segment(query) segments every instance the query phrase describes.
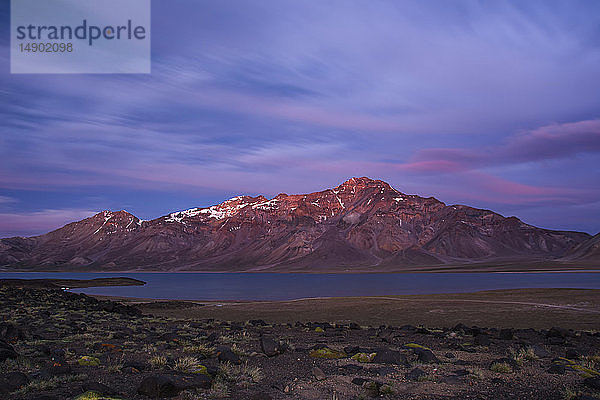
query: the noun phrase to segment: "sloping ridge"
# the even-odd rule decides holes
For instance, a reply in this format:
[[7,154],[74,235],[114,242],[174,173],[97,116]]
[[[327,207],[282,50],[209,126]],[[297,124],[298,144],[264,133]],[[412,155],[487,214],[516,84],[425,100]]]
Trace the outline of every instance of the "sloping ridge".
[[563,259],[568,261],[592,262],[600,265],[600,233],[599,233],[587,240],[577,245],[566,253]]
[[7,268],[24,268],[74,270],[160,270],[167,271],[190,270],[215,271],[363,271],[400,270],[406,266],[454,264],[503,260],[535,262],[560,259],[595,239],[586,233],[544,230],[524,223],[515,217],[504,217],[494,212],[461,205],[447,205],[436,199],[401,193],[385,182],[362,177],[350,179],[334,188],[308,194],[290,195],[282,193],[269,200],[265,197],[237,196],[220,204],[176,212],[146,222],[125,211],[104,211],[46,234],[30,238],[9,238],[0,240],[0,266]]

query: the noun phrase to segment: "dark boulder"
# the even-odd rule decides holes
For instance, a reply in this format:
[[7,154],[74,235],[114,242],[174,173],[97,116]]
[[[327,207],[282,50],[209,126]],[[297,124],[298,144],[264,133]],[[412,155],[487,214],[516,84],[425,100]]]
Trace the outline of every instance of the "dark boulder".
[[356,385],[362,386],[364,383],[368,382],[368,379],[363,379],[365,378],[356,377],[358,378],[353,378],[351,382],[352,383]]
[[25,374],[21,372],[14,371],[6,374],[0,377],[0,393],[6,394],[12,392],[21,388],[26,385],[30,382],[29,378]]
[[499,332],[499,339],[504,340],[513,340],[514,338],[514,333],[513,329],[508,328],[506,329],[501,329]]
[[600,376],[595,376],[593,377],[589,377],[585,379],[584,378],[583,384],[588,387],[595,390],[600,391]]
[[580,358],[581,356],[580,352],[575,349],[567,349],[565,353],[565,357],[568,359],[576,360]]
[[63,360],[53,360],[43,369],[43,373],[47,374],[50,376],[67,375],[71,373],[72,369],[70,365],[65,361]]
[[255,319],[257,320],[250,320],[249,323],[254,326],[266,326],[267,324],[264,320],[260,319]]
[[533,345],[532,348],[534,352],[535,355],[539,358],[551,358],[553,354],[549,352],[544,346],[540,345]]
[[178,395],[180,390],[174,383],[171,379],[163,376],[156,376],[152,375],[145,378],[138,386],[137,393],[143,395],[153,398],[167,398],[174,397]]
[[417,355],[419,361],[420,361],[424,363],[440,363],[440,361],[431,350],[422,348],[414,348],[413,351],[415,355]]
[[216,353],[219,361],[224,362],[230,362],[236,364],[240,364],[241,360],[239,356],[232,351],[230,347],[224,346],[218,346],[216,350]]
[[94,392],[98,393],[102,395],[113,395],[117,393],[117,392],[109,387],[108,386],[96,381],[90,381],[83,383],[81,389],[83,393],[91,391]]
[[316,380],[319,381],[326,379],[326,376],[324,372],[320,368],[315,366],[315,367],[312,368],[312,373]]
[[18,358],[18,354],[13,350],[5,348],[0,348],[0,362],[3,362],[9,359],[14,359]]
[[400,335],[399,332],[394,329],[390,327],[385,327],[387,328],[380,329],[378,332],[377,336],[384,342],[391,343],[394,339]]
[[12,323],[0,323],[0,340],[10,343],[16,343],[17,341],[25,339],[25,335],[23,331]]
[[471,373],[468,370],[464,369],[460,369],[452,371],[453,374],[457,376],[467,376]]
[[260,346],[263,353],[270,357],[275,356],[284,352],[284,348],[280,344],[280,343],[268,337],[260,337]]
[[554,363],[548,368],[547,372],[553,374],[565,374],[566,370],[565,366],[561,364]]
[[350,374],[348,375],[358,374],[362,372],[363,371],[363,367],[353,364],[346,364],[348,365],[343,365],[338,368],[341,374],[343,375]]
[[254,393],[250,395],[249,400],[270,400],[274,399],[267,393],[260,391],[261,392]]
[[206,389],[209,389],[212,384],[212,378],[205,374],[185,374],[187,375],[175,376],[172,377],[173,382],[179,390]]
[[427,375],[424,371],[418,368],[415,368],[409,372],[405,374],[406,379],[413,381],[418,381]]
[[408,361],[405,355],[398,351],[394,351],[389,349],[380,349],[375,351],[376,354],[372,361],[374,363],[390,364],[399,365],[408,365]]
[[567,338],[570,336],[570,332],[568,330],[561,328],[554,327],[546,332],[546,339],[548,344],[555,345],[561,345],[565,343]]
[[552,328],[546,332],[546,338],[556,337],[561,338],[566,338],[570,336],[570,332],[568,330],[563,328],[554,327]]
[[475,345],[484,346],[489,346],[490,344],[490,336],[486,334],[478,334],[474,337],[474,341]]
[[360,330],[361,328],[359,324],[358,326],[358,324],[354,322],[350,322],[349,327],[349,329],[354,330]]

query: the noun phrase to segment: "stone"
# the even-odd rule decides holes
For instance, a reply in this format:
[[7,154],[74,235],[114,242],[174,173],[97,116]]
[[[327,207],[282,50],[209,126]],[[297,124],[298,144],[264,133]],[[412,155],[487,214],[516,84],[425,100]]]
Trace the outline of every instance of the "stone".
[[162,376],[157,376],[153,375],[149,376],[142,380],[137,389],[137,393],[143,395],[153,398],[168,398],[177,396],[179,394],[179,390],[172,380],[166,377]]
[[250,320],[249,323],[254,326],[266,326],[267,324],[264,320],[260,319],[256,319],[254,320]]
[[489,335],[485,334],[479,334],[474,337],[474,342],[476,345],[483,346],[489,346],[490,344],[490,339]]
[[567,349],[565,353],[565,357],[568,359],[576,360],[580,358],[581,356],[580,352],[575,349]]
[[532,348],[534,352],[535,355],[539,358],[551,358],[553,354],[549,352],[544,346],[540,345],[533,345]]
[[320,381],[326,379],[326,376],[324,372],[318,367],[313,367],[312,370],[313,376],[314,376],[316,380]]
[[546,338],[556,337],[557,338],[566,338],[570,336],[570,332],[566,329],[562,328],[554,327],[549,330],[548,330],[546,334]]
[[349,364],[341,366],[339,368],[342,374],[357,374],[362,372],[363,371],[363,367],[353,364]]
[[252,400],[270,400],[274,399],[267,393],[263,392],[260,392],[249,395],[251,396],[247,399]]
[[0,348],[0,362],[3,362],[9,359],[16,359],[18,356],[18,354],[13,350],[6,349],[2,348]]
[[564,365],[555,363],[556,364],[552,364],[548,369],[547,372],[553,374],[565,374],[566,370],[565,366]]
[[356,377],[358,378],[353,378],[351,382],[352,383],[356,385],[362,386],[365,383],[369,381],[367,379]]
[[423,362],[424,363],[440,363],[440,361],[431,350],[427,349],[419,348],[414,348],[413,351],[417,356],[419,361]]
[[399,334],[397,331],[390,327],[389,327],[382,329],[378,332],[377,336],[384,342],[391,343]]
[[82,386],[82,391],[84,392],[88,392],[90,391],[99,393],[103,395],[112,395],[116,394],[116,391],[115,391],[109,387],[108,386],[96,381],[87,381],[89,382],[85,382]]
[[263,353],[270,357],[272,357],[277,355],[283,353],[283,350],[279,343],[272,339],[267,337],[261,337],[260,340],[260,346]]
[[513,340],[514,338],[514,333],[513,329],[508,328],[506,329],[501,329],[499,332],[499,339],[504,340]]
[[585,379],[584,378],[583,384],[588,387],[592,389],[600,391],[600,376],[595,376],[593,377],[589,377]]
[[399,352],[388,349],[380,349],[375,351],[376,355],[372,360],[373,363],[391,364],[398,365],[408,365],[407,359],[405,355]]
[[216,353],[219,361],[224,362],[230,362],[236,364],[240,364],[241,360],[238,355],[233,352],[230,347],[224,346],[218,346],[216,350]]
[[376,374],[380,376],[387,376],[395,374],[397,372],[395,368],[391,367],[382,367],[375,370]]
[[44,368],[44,372],[51,376],[66,375],[72,373],[72,368],[66,361],[62,360],[54,360]]
[[21,388],[22,387],[27,385],[30,381],[26,374],[22,373],[23,372],[12,371],[0,377],[0,393],[7,393],[12,392]]
[[406,379],[413,381],[419,381],[423,377],[427,375],[424,371],[418,368],[415,368],[409,372],[405,374]]
[[455,370],[451,372],[457,376],[465,376],[469,375],[469,371],[465,369],[457,369],[459,370]]
[[173,382],[179,390],[202,389],[209,389],[212,384],[212,379],[209,375],[200,373],[194,374],[188,374],[181,376],[176,376],[172,377]]
[[14,324],[4,322],[6,323],[0,323],[0,339],[5,341],[9,343],[14,343],[25,338],[24,332]]

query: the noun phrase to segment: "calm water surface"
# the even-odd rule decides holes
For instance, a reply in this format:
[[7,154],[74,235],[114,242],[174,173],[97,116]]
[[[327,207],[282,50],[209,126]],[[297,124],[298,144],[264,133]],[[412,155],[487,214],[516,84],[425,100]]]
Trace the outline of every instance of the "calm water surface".
[[90,279],[100,277],[129,277],[147,282],[146,286],[124,287],[107,287],[78,289],[72,291],[90,294],[163,299],[219,300],[287,300],[311,297],[367,296],[414,294],[455,293],[495,289],[526,288],[587,288],[600,289],[600,272],[544,273],[413,273],[391,274],[334,274],[218,273],[9,273],[1,272],[0,278],[29,278],[33,279],[50,278],[75,279]]

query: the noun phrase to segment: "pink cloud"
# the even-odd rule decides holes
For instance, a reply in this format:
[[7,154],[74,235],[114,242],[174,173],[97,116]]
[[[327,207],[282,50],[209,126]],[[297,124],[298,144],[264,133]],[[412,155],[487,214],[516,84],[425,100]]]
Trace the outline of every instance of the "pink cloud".
[[554,124],[523,132],[512,136],[503,144],[492,147],[468,148],[435,148],[419,150],[404,167],[409,170],[444,173],[465,170],[476,170],[483,167],[523,163],[565,158],[576,154],[600,152],[600,120],[587,120],[572,123]]

